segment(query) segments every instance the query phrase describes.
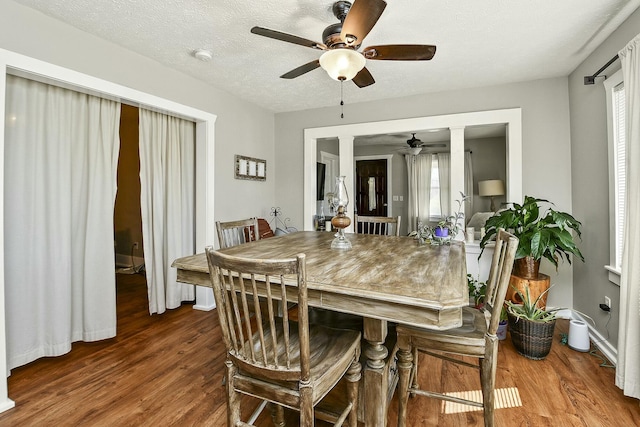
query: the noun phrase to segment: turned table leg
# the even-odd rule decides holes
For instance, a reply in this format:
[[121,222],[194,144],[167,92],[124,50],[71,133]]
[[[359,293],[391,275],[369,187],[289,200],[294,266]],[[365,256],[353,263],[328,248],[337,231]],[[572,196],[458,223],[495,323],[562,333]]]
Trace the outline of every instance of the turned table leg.
[[365,425],[368,427],[382,427],[386,426],[387,416],[387,385],[388,377],[385,371],[385,360],[390,352],[384,345],[387,333],[387,322],[382,320],[364,318],[364,337],[367,342],[364,353],[367,359],[364,369],[364,395],[365,393],[364,405]]

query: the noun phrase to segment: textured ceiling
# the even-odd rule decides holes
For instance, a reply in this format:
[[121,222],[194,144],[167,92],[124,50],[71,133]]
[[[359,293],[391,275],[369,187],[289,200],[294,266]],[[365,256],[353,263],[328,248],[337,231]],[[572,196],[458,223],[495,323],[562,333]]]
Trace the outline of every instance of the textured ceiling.
[[[255,0],[251,1],[209,0],[73,0],[14,0],[45,14],[120,45],[275,112],[290,111],[337,105],[340,95],[340,83],[331,80],[321,68],[292,80],[279,79],[280,74],[320,57],[320,51],[251,34],[250,27],[257,25],[321,42],[323,28],[337,21],[331,12],[332,1],[306,0]],[[433,92],[530,80],[568,75],[582,61],[625,19],[640,5],[640,0],[456,0],[387,0],[388,5],[377,24],[361,45],[412,43],[438,45],[434,60],[420,62],[368,61],[367,66],[376,81],[375,85],[360,89],[350,82],[344,84],[345,102],[351,103]],[[214,56],[211,62],[198,61],[192,54],[199,48],[209,49]]]

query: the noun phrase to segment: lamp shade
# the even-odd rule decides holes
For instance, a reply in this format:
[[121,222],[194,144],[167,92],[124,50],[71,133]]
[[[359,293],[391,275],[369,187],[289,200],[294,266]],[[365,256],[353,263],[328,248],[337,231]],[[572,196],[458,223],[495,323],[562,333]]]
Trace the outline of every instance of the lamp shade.
[[346,48],[337,48],[325,52],[319,59],[320,65],[329,75],[332,78],[336,80],[351,80],[364,68],[366,61],[363,55],[352,49]]
[[487,180],[478,182],[479,196],[489,197],[487,196],[497,196],[504,195],[505,191],[504,184],[502,180]]

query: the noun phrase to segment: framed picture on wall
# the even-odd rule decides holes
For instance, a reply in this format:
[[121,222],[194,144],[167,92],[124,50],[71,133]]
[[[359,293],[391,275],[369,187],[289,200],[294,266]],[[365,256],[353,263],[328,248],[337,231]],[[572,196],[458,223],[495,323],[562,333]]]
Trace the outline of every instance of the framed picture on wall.
[[266,160],[239,155],[235,155],[235,179],[266,181]]

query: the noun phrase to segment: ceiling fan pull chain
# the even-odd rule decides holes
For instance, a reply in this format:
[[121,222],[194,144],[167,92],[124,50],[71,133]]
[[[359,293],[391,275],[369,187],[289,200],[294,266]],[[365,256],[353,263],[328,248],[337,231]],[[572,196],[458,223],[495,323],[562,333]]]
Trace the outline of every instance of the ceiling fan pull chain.
[[344,106],[343,95],[343,91],[344,79],[340,80],[340,88],[341,94],[340,99],[341,113],[341,117],[343,120],[344,116],[343,108]]

